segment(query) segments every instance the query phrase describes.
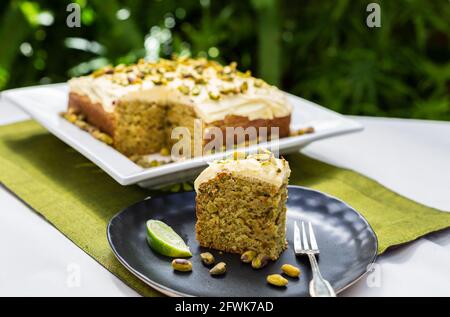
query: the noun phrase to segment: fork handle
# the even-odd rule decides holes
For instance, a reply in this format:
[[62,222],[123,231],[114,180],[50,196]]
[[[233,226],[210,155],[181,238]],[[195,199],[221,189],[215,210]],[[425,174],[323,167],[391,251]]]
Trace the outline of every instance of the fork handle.
[[336,297],[335,293],[329,282],[323,278],[320,272],[318,264],[316,258],[314,254],[308,254],[309,259],[311,264],[313,274],[313,278],[310,283],[309,287],[310,295],[313,297]]

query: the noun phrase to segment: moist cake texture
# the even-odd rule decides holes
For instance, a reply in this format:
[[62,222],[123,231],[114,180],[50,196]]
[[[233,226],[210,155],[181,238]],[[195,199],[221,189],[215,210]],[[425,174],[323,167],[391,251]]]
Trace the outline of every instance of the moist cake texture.
[[225,127],[267,127],[269,137],[271,127],[279,127],[279,137],[288,137],[291,114],[291,107],[281,91],[259,79],[252,77],[250,73],[237,71],[236,62],[223,66],[216,62],[203,59],[178,58],[173,60],[162,59],[157,62],[140,61],[136,64],[130,65],[107,66],[87,76],[74,78],[69,81],[69,98],[68,113],[82,114],[86,121],[111,137],[113,146],[121,152],[129,156],[137,154],[150,154],[171,146],[177,140],[172,140],[171,135],[173,127],[186,127],[194,138],[194,119],[201,119],[202,137],[202,145],[208,142],[206,134],[209,128],[217,127],[225,132]]
[[287,246],[286,237],[286,211],[287,187],[290,170],[287,160],[281,159],[276,159],[272,153],[265,152],[258,154],[250,155],[246,158],[215,161],[199,175],[195,182],[196,198],[196,238],[201,246],[233,253],[241,254],[249,250],[269,256],[274,261]]

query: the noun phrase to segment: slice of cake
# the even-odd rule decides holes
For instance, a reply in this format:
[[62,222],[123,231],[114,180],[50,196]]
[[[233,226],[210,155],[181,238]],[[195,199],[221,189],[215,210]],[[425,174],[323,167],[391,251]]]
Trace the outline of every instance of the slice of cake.
[[250,155],[246,158],[215,161],[201,173],[195,181],[197,222],[196,227],[196,237],[201,246],[241,254],[250,250],[254,251],[259,254],[264,254],[275,260],[286,247],[286,209],[287,187],[290,170],[288,162],[283,159],[276,159],[272,153],[266,151],[260,154]]
[[248,71],[244,73],[237,70],[236,63],[224,66],[212,61],[201,59],[178,58],[173,60],[162,59],[157,62],[148,62],[141,60],[138,64],[128,65],[108,66],[97,71],[88,76],[74,78],[69,81],[69,99],[68,112],[72,115],[81,115],[88,123],[109,136],[112,144],[117,150],[129,156],[151,154],[170,147],[176,142],[170,138],[173,127],[186,127],[194,138],[194,124],[196,119],[201,119],[202,138],[213,127],[217,127],[224,131],[224,140],[226,140],[226,127],[258,128],[266,127],[270,138],[270,129],[274,127],[279,128],[279,137],[288,137],[291,114],[291,108],[285,96],[281,91],[259,79],[252,77]]

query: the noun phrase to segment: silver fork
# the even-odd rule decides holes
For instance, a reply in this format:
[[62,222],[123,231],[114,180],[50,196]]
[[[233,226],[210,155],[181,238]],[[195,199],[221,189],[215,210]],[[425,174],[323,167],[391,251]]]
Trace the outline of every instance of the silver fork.
[[318,263],[315,255],[320,253],[313,230],[311,223],[309,221],[309,243],[308,241],[307,234],[305,228],[304,222],[302,220],[301,227],[301,232],[295,220],[294,227],[294,250],[296,255],[308,255],[311,265],[313,274],[313,278],[310,283],[309,286],[310,295],[313,297],[336,297],[335,293],[329,282],[323,278],[320,272]]

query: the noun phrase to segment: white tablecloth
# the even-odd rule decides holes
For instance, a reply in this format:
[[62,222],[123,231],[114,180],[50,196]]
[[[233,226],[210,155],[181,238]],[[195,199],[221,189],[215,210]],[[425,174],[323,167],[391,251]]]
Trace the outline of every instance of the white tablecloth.
[[[425,121],[359,117],[353,117],[366,127],[363,132],[315,142],[304,149],[304,153],[333,164],[353,169],[380,182],[385,186],[409,198],[432,207],[450,211],[450,123]],[[3,188],[0,188],[0,247],[2,254],[0,265],[0,296],[137,296],[137,294],[71,242],[62,234]],[[380,257],[375,271],[342,293],[345,296],[450,296],[450,230],[444,230],[386,253]],[[0,100],[0,125],[28,118],[24,113]]]

